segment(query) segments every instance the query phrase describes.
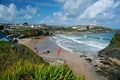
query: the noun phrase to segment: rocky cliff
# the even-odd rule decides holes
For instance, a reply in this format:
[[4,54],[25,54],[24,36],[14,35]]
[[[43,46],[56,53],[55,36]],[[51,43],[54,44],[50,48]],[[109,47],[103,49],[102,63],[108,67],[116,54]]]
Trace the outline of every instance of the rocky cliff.
[[107,56],[114,58],[116,58],[120,60],[120,32],[117,32],[111,40],[109,45],[104,49],[100,51],[99,50],[99,55],[102,56],[104,55]]
[[104,64],[100,66],[100,70],[96,71],[102,75],[106,76],[108,79],[109,80],[120,80],[120,32],[117,32],[111,40],[109,45],[104,49],[100,51],[99,52],[99,57],[100,55],[101,59],[105,59],[104,60],[100,62]]

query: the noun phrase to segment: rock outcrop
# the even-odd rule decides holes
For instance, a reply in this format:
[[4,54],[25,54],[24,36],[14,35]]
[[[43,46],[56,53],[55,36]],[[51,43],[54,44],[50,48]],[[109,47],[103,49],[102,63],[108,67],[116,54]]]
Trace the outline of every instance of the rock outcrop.
[[114,58],[116,58],[120,60],[120,32],[117,32],[111,40],[109,45],[104,49],[100,51],[99,52],[99,56],[104,56],[102,55],[108,56]]
[[117,32],[111,40],[109,45],[104,49],[100,51],[99,52],[99,56],[105,58],[105,60],[100,62],[104,64],[100,66],[100,70],[96,72],[100,73],[100,74],[105,76],[108,77],[109,80],[120,80],[120,63],[119,65],[120,61],[120,32]]

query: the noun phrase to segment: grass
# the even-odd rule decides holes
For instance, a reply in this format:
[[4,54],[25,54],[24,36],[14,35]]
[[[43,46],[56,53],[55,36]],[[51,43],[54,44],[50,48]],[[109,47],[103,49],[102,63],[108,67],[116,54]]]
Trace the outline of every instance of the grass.
[[70,69],[65,65],[59,66],[51,65],[47,65],[43,64],[37,65],[28,61],[23,61],[25,62],[21,61],[19,61],[3,73],[0,77],[0,79],[5,80],[84,80],[84,76],[75,77]]
[[3,71],[7,69],[9,67],[15,63],[20,60],[24,60],[22,61],[27,60],[33,63],[38,64],[42,63],[49,64],[45,62],[42,58],[37,55],[31,50],[25,46],[20,44],[14,44],[7,42],[2,41],[2,43],[0,40],[0,74],[2,70]]
[[49,64],[42,59],[42,58],[37,55],[31,50],[25,46],[20,44],[13,44],[8,42],[0,41],[0,80],[84,80],[84,77],[85,76],[81,75],[77,77],[75,77],[72,71],[65,65],[58,66],[52,65],[47,65]]

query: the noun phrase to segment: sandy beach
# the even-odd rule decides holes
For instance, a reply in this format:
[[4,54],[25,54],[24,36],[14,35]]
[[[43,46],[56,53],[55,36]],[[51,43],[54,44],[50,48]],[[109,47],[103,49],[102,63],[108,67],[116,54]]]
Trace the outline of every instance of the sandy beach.
[[88,58],[86,57],[81,57],[79,56],[84,54],[80,53],[79,54],[70,52],[61,48],[61,52],[59,56],[57,56],[57,52],[58,48],[59,48],[61,47],[57,46],[55,42],[51,40],[51,37],[39,37],[37,38],[30,38],[20,39],[19,42],[20,44],[24,44],[25,45],[31,49],[37,54],[47,61],[50,62],[51,60],[51,62],[57,59],[57,58],[65,60],[66,63],[74,73],[76,75],[82,74],[85,75],[85,80],[108,80],[102,76],[99,75],[95,72],[96,70],[94,66],[94,64],[98,63],[97,62],[97,60],[94,60],[94,58],[92,63],[84,59]]

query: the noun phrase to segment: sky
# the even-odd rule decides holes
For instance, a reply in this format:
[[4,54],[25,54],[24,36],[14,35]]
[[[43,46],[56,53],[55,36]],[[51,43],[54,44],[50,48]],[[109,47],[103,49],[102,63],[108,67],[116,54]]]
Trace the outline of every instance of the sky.
[[27,22],[29,24],[41,24],[56,25],[64,25],[68,26],[77,25],[84,25],[95,24],[107,27],[116,29],[120,29],[120,0],[0,0],[0,23],[23,23]]

